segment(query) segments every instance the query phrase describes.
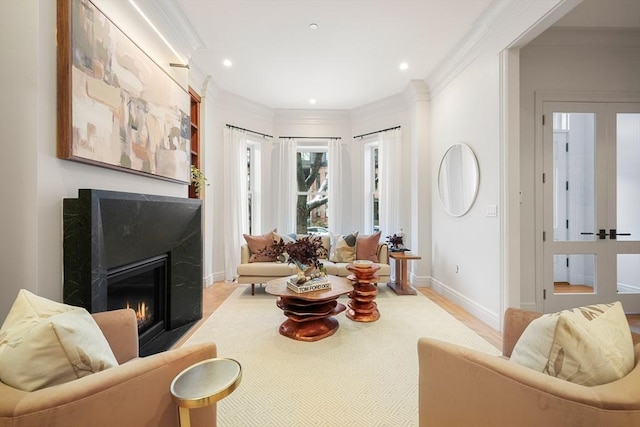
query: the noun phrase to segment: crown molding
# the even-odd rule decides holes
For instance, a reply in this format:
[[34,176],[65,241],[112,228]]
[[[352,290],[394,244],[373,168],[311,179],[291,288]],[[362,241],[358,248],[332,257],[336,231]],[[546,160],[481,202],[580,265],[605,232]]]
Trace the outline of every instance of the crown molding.
[[471,29],[450,53],[447,59],[443,61],[427,76],[426,81],[433,97],[490,46],[500,50],[510,47],[521,48],[549,27],[562,16],[572,9],[583,0],[534,1],[528,0],[492,0],[491,4],[487,7],[474,23]]
[[135,3],[146,16],[153,22],[156,27],[172,46],[188,60],[194,51],[206,48],[206,45],[187,17],[182,8],[177,2],[168,0],[129,0]]

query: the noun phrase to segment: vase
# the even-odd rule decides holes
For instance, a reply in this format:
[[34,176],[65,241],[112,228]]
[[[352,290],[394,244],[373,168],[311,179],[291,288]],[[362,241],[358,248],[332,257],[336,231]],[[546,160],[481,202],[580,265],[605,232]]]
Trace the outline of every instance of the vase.
[[323,271],[318,269],[313,265],[310,266],[299,262],[300,261],[292,260],[290,261],[295,265],[296,269],[297,283],[300,284],[304,283],[309,280],[314,278],[323,276],[325,275]]

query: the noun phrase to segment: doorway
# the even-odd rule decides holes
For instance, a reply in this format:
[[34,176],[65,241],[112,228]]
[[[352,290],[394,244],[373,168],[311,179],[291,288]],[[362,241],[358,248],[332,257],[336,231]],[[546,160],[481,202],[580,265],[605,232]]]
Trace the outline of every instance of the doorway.
[[562,102],[543,102],[543,121],[542,222],[543,312],[553,312],[573,307],[621,300],[626,313],[640,313],[640,103]]

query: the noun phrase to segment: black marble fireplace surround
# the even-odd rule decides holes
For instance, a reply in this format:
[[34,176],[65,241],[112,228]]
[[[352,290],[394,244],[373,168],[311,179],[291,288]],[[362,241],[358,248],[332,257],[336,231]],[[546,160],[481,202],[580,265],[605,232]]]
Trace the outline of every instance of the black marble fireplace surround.
[[202,318],[202,255],[201,200],[88,189],[79,189],[77,199],[63,199],[64,246],[64,282],[63,297],[66,304],[82,306],[92,313],[107,311],[107,271],[159,255],[168,255],[167,289],[165,299],[166,311],[164,331],[140,349],[140,356],[153,354],[167,349],[183,335],[196,322]]

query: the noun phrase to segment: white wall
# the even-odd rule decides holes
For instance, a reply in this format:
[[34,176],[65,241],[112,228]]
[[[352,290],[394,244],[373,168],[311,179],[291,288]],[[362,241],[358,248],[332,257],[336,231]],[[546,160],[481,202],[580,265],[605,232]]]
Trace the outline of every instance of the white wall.
[[[444,88],[431,98],[431,132],[432,150],[431,173],[432,187],[431,196],[433,221],[432,230],[432,281],[434,287],[465,306],[495,328],[499,324],[501,295],[500,264],[500,225],[498,217],[485,217],[485,205],[499,205],[500,172],[499,71],[499,58],[497,53],[490,52],[481,55]],[[470,146],[476,155],[479,165],[480,182],[478,196],[473,206],[467,214],[461,217],[453,217],[446,214],[438,197],[437,184],[437,173],[442,157],[450,145],[464,143]]]
[[156,179],[60,159],[56,158],[56,2],[47,0],[5,0],[0,2],[0,106],[2,119],[0,125],[0,271],[0,319],[4,319],[19,289],[24,288],[48,298],[62,302],[63,282],[62,259],[62,198],[76,197],[79,187],[183,197],[187,196],[187,186]]
[[522,195],[521,216],[521,307],[542,311],[541,290],[536,291],[536,277],[535,212],[541,207],[536,205],[535,194],[535,94],[543,92],[557,92],[557,101],[574,100],[579,96],[585,101],[614,99],[620,94],[640,93],[640,36],[638,30],[606,30],[598,29],[588,30],[553,28],[543,33],[520,51],[520,77],[521,81],[520,100],[520,118],[521,122],[520,141],[520,174]]

